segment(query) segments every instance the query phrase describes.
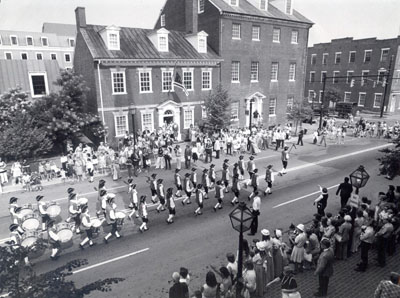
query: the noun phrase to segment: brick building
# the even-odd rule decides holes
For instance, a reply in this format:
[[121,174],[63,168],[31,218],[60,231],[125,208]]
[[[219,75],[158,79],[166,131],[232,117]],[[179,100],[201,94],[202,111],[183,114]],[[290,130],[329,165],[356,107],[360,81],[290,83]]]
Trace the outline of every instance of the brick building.
[[[88,109],[99,114],[108,129],[109,141],[114,141],[113,137],[122,137],[126,131],[132,131],[148,129],[153,130],[172,122],[177,124],[182,133],[206,115],[202,105],[204,97],[218,84],[220,59],[216,53],[207,46],[207,33],[203,31],[188,35],[183,33],[163,28],[158,30],[92,25],[86,24],[85,9],[78,7],[75,11],[76,15],[77,29],[76,52],[74,62],[75,73],[82,74],[91,89],[88,99]],[[172,82],[178,73],[188,92],[187,97],[182,90],[173,86]]]
[[250,117],[250,102],[254,100],[252,111],[252,123],[257,122],[266,126],[285,122],[287,106],[295,100],[302,100],[304,91],[306,54],[308,38],[308,31],[313,23],[293,9],[293,0],[178,0],[167,0],[154,28],[164,27],[170,30],[176,30],[192,34],[203,30],[209,34],[208,41],[211,48],[224,60],[221,65],[221,82],[224,88],[228,90],[232,100],[232,123],[240,126],[249,125]]
[[[361,110],[380,111],[385,91],[385,86],[386,82],[385,75],[391,65],[385,101],[385,111],[392,112],[400,112],[400,36],[396,38],[381,40],[374,38],[355,40],[351,38],[334,39],[329,43],[316,44],[308,49],[306,86],[304,95],[311,100],[320,101],[323,87],[322,81],[324,76],[331,77],[338,76],[344,76],[345,78],[338,79],[332,78],[326,80],[326,90],[334,89],[340,93],[341,101],[357,103],[358,109]],[[363,77],[369,75],[373,77]],[[363,76],[353,78],[353,76]]]

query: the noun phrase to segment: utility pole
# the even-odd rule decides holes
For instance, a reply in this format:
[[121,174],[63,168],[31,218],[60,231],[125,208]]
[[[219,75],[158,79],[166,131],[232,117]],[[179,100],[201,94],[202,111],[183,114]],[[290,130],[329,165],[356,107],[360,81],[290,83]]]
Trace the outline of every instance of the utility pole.
[[391,68],[392,63],[394,56],[392,55],[390,59],[388,70],[386,71],[385,78],[385,87],[382,101],[380,114],[380,118],[384,117],[383,116],[386,99],[387,89],[388,91],[389,80]]

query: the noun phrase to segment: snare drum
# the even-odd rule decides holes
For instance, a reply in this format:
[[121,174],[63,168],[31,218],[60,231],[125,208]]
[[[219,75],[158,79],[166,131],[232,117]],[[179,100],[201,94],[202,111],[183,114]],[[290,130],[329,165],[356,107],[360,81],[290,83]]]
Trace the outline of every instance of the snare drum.
[[59,238],[60,242],[63,243],[69,242],[72,238],[73,236],[72,225],[67,223],[60,223],[55,226],[56,228],[56,233]]
[[119,211],[115,213],[116,221],[117,221],[117,225],[121,225],[122,227],[125,218],[126,216],[124,212]]
[[90,222],[92,222],[92,226],[95,230],[96,229],[100,228],[103,222],[104,221],[102,221],[98,219],[94,219]]
[[34,245],[39,237],[39,232],[35,231],[26,231],[21,237],[21,246],[26,248]]
[[35,213],[34,212],[32,206],[32,204],[26,204],[22,206],[20,212],[18,214],[22,217],[24,217],[26,215]]
[[36,214],[31,213],[33,214],[28,214],[24,216],[21,218],[22,228],[25,230],[30,230],[30,231],[38,229],[40,225],[39,216]]
[[50,218],[56,218],[61,212],[61,208],[58,203],[54,202],[49,202],[51,203],[48,203],[46,211]]

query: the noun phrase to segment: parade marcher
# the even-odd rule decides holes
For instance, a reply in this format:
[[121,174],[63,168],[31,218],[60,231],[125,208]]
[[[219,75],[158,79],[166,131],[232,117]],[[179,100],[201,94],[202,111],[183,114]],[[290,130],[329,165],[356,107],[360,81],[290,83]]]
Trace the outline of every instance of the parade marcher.
[[76,194],[74,193],[70,193],[69,196],[69,205],[68,209],[69,213],[69,217],[67,218],[66,222],[70,222],[72,218],[73,221],[74,219],[75,225],[75,230],[78,235],[80,232],[80,228],[79,228],[81,223],[80,220],[80,215],[81,211],[79,207],[79,203],[76,197]]
[[46,209],[46,203],[42,201],[41,201],[43,197],[42,195],[38,195],[37,197],[36,195],[36,200],[38,203],[38,210],[42,220],[42,231],[46,231],[47,227],[48,227],[48,223],[50,220],[50,216],[47,214]]
[[61,246],[61,242],[56,232],[55,227],[55,222],[54,220],[50,220],[47,225],[47,229],[49,242],[52,246],[52,252],[50,257],[53,261],[54,260],[58,259],[59,255],[58,254],[60,250]]
[[[98,212],[97,217],[100,217],[100,214],[104,214],[103,215],[105,219],[105,213],[107,202],[108,194],[106,190],[102,190],[101,192],[100,203],[100,208]],[[112,193],[111,195],[113,195]]]
[[314,206],[317,202],[317,213],[321,215],[321,216],[325,216],[325,212],[324,211],[327,206],[328,195],[328,191],[327,188],[323,187],[323,189],[320,185],[320,189],[321,193],[320,196],[316,199],[315,200],[313,204]]
[[86,163],[86,169],[88,173],[89,177],[89,183],[92,183],[94,178],[93,179],[94,171],[94,166],[91,158],[87,158]]
[[220,209],[224,208],[222,206],[224,196],[223,187],[221,184],[222,184],[220,180],[219,179],[216,183],[215,192],[215,198],[216,198],[218,202],[213,208],[214,212],[218,211],[217,210],[217,208]]
[[240,173],[239,179],[241,180],[244,178],[244,174],[246,163],[245,165],[244,157],[245,156],[241,155],[239,157],[238,165]]
[[276,282],[281,282],[281,288],[282,298],[301,298],[301,296],[297,288],[297,283],[295,279],[294,278],[294,269],[290,266],[284,266],[282,275],[273,280],[267,284],[267,287]]
[[286,144],[284,147],[284,149],[281,153],[282,169],[279,173],[280,175],[288,173],[286,171],[288,165],[289,155],[289,148]]
[[257,189],[254,193],[254,195],[251,210],[253,215],[253,219],[251,223],[251,226],[250,231],[248,234],[248,235],[253,236],[257,233],[258,227],[258,217],[260,214],[261,200],[259,196],[258,197],[258,193]]
[[150,179],[149,179],[151,194],[151,200],[154,205],[157,201],[157,179],[156,181],[157,174],[153,173],[155,174],[152,174]]
[[191,171],[192,171],[191,173],[190,180],[194,188],[196,188],[197,184],[197,177],[196,168],[192,168]]
[[180,173],[179,175],[180,170],[178,167],[175,171],[174,178],[175,185],[177,189],[175,196],[179,197],[183,196],[181,195],[182,187],[182,179]]
[[86,205],[82,207],[82,211],[80,216],[81,218],[81,227],[86,233],[86,238],[79,244],[81,249],[84,249],[85,244],[89,242],[89,246],[93,246],[94,244],[92,240],[93,238],[93,234],[91,218],[89,214],[88,206]]
[[264,195],[271,194],[272,194],[272,184],[274,180],[274,175],[272,169],[273,166],[272,165],[268,165],[266,170],[265,179],[266,183],[267,181],[267,187],[264,192]]
[[201,210],[203,209],[203,202],[204,194],[202,190],[202,184],[198,184],[196,188],[196,202],[198,206],[198,207],[194,212],[196,216],[202,214]]
[[253,188],[253,190],[248,197],[249,202],[253,197],[254,197],[256,192],[258,193],[259,178],[258,175],[258,169],[254,169],[253,174],[251,176],[250,186],[254,187]]
[[249,160],[247,164],[247,170],[249,174],[250,178],[251,179],[255,169],[256,169],[256,166],[254,160],[254,156],[250,156],[249,159]]
[[11,197],[9,201],[9,210],[11,218],[11,222],[17,224],[18,224],[18,215],[15,210],[15,209],[19,207],[17,203],[18,199],[19,198],[13,197]]
[[158,214],[161,211],[165,211],[164,204],[165,206],[165,194],[163,182],[163,179],[158,179],[157,182],[157,192],[159,203],[156,209]]
[[104,241],[107,245],[108,239],[114,235],[118,240],[121,236],[118,231],[116,216],[115,215],[116,205],[114,201],[115,199],[115,195],[113,194],[108,194],[107,202],[106,207],[106,221],[109,226],[111,226],[111,232],[110,232],[104,237]]
[[136,188],[136,184],[134,184],[132,179],[127,180],[129,184],[129,188],[128,192],[130,195],[130,200],[129,207],[132,211],[128,214],[128,218],[131,220],[134,213],[137,219],[139,216],[139,207],[138,196]]
[[223,167],[222,172],[222,176],[221,181],[222,181],[224,185],[225,193],[228,193],[229,191],[228,189],[230,176],[229,172],[229,168],[227,164],[224,164]]
[[239,175],[234,175],[233,178],[232,185],[231,189],[234,194],[234,197],[231,202],[232,205],[237,204],[239,203],[240,189],[241,189],[239,179]]
[[185,205],[185,203],[190,204],[191,204],[191,202],[190,200],[193,189],[193,187],[192,183],[190,179],[191,174],[190,173],[186,173],[185,175],[184,182],[184,190],[186,195],[184,199],[181,201],[182,205]]
[[[17,224],[14,223],[9,226],[10,234],[10,240],[9,242],[11,243],[12,249],[18,249],[20,246],[21,248],[21,238],[24,234],[25,231]],[[31,266],[31,264],[29,260],[27,253],[25,257],[24,256],[24,261],[26,266]]]
[[147,209],[146,196],[142,195],[140,198],[140,207],[142,223],[140,227],[139,228],[140,232],[144,233],[143,232],[148,230],[147,224],[148,222],[148,213]]
[[98,199],[96,206],[96,213],[97,217],[99,217],[102,211],[101,206],[102,205],[101,203],[104,196],[107,193],[105,185],[105,180],[101,179],[100,179],[98,184],[98,188],[97,189],[98,195],[97,199]]
[[204,169],[203,171],[202,178],[202,182],[201,182],[203,186],[204,190],[204,199],[208,199],[208,193],[210,186],[210,179],[208,173],[208,169]]
[[339,195],[340,192],[341,203],[341,207],[342,209],[346,206],[349,199],[353,190],[353,188],[351,184],[349,182],[349,177],[345,177],[344,180],[344,182],[340,184],[336,192],[336,195]]
[[213,164],[210,165],[209,174],[210,184],[210,188],[213,188],[215,184],[216,180],[215,165]]
[[176,213],[175,208],[175,199],[173,193],[173,188],[168,188],[167,190],[166,197],[166,201],[167,207],[169,211],[169,215],[166,221],[169,224],[174,222],[173,218],[174,218]]

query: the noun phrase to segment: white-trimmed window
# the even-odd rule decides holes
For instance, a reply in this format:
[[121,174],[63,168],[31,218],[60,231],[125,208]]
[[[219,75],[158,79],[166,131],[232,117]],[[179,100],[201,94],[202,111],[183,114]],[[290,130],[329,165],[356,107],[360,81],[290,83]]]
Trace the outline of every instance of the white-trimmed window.
[[335,64],[340,64],[341,60],[341,56],[342,52],[336,52],[335,55]]
[[310,71],[309,83],[310,82],[311,83],[315,82],[315,71]]
[[48,39],[47,37],[41,37],[41,42],[42,46],[46,46],[45,47],[49,46]]
[[167,52],[169,51],[168,34],[158,34],[158,50],[161,52]]
[[377,83],[383,83],[386,72],[386,70],[384,69],[382,70],[378,70]]
[[233,23],[232,26],[232,39],[241,39],[241,24],[235,23]]
[[354,71],[350,70],[351,71],[347,71],[346,79],[346,83],[349,84],[350,84],[354,73]]
[[271,65],[271,81],[278,81],[278,76],[279,66],[278,62],[272,62]]
[[112,93],[113,95],[122,94],[126,94],[126,86],[125,71],[124,69],[114,70],[115,69],[111,70],[112,84]]
[[321,81],[319,82],[323,83],[324,78],[327,76],[327,72],[325,71],[321,71]]
[[212,69],[202,69],[202,90],[211,90],[212,82]]
[[18,45],[18,37],[15,35],[10,35],[10,44],[13,45]]
[[35,98],[36,97],[40,97],[49,93],[47,80],[47,76],[46,72],[39,72],[35,73],[29,73],[29,80],[31,92],[32,97]]
[[386,62],[388,59],[390,48],[383,48],[382,50],[381,48],[381,53],[380,62]]
[[293,8],[292,7],[292,0],[286,0],[285,5],[285,10],[286,14],[287,14],[291,15],[292,13]]
[[269,116],[275,116],[276,114],[276,107],[277,99],[275,98],[270,98],[269,103]]
[[124,136],[126,131],[129,131],[128,116],[128,112],[121,112],[117,113],[114,113],[115,134],[115,137],[120,137]]
[[299,31],[297,30],[292,30],[291,35],[291,43],[294,44],[298,44],[298,39]]
[[292,95],[288,95],[287,100],[287,108],[292,109],[294,104],[294,96]]
[[260,26],[254,25],[252,27],[252,40],[255,41],[260,41]]
[[258,82],[259,78],[259,62],[256,62],[252,61],[251,64],[251,76],[250,81],[253,82]]
[[140,93],[151,93],[152,91],[152,72],[150,68],[140,68],[142,69],[138,69],[139,73],[139,87]]
[[335,84],[339,83],[339,79],[337,78],[340,74],[340,71],[334,71],[333,74],[333,84]]
[[280,37],[281,29],[279,28],[273,28],[273,42],[278,43],[280,42]]
[[12,60],[13,59],[12,52],[5,52],[4,55],[5,59],[8,60]]
[[207,53],[207,37],[205,36],[199,35],[198,38],[198,52],[201,53]]
[[162,14],[160,17],[160,23],[161,27],[165,27],[166,23],[165,22],[165,14]]
[[71,62],[71,57],[69,53],[65,53],[64,56],[65,63],[66,62]]
[[289,66],[289,81],[295,81],[296,75],[296,63],[290,63]]
[[198,12],[199,14],[204,12],[205,2],[205,0],[198,0]]
[[34,42],[33,37],[29,36],[26,36],[26,45],[29,46],[34,46]]
[[55,53],[51,53],[50,56],[51,60],[57,60],[57,54]]
[[308,102],[313,102],[315,98],[315,91],[313,90],[309,90],[308,93]]
[[202,119],[207,119],[207,111],[206,106],[202,105],[201,108],[202,109],[202,113],[201,116],[202,114]]
[[361,86],[364,86],[367,82],[367,77],[369,74],[369,70],[364,70],[362,71]]
[[344,92],[344,102],[351,102],[351,92]]
[[356,58],[356,51],[350,51],[349,54],[349,63],[354,63]]
[[153,111],[149,111],[143,110],[142,109],[141,114],[142,130],[148,130],[152,131],[154,130],[154,126]]
[[173,74],[173,69],[167,69],[163,68],[161,69],[162,73],[162,92],[165,92],[174,91],[173,84],[172,86]]
[[365,92],[361,92],[359,93],[358,106],[364,107],[366,99],[366,94]]
[[311,54],[311,65],[315,65],[316,64],[317,54]]
[[267,10],[268,6],[267,5],[268,1],[267,3],[268,0],[260,0],[260,9],[263,10]]
[[43,54],[41,53],[36,53],[36,59],[39,60],[43,60]]
[[192,68],[183,68],[182,70],[182,74],[183,80],[182,82],[185,87],[188,91],[193,91],[193,75],[194,69]]
[[21,59],[23,60],[27,60],[28,58],[28,54],[25,52],[21,52],[20,55],[21,55]]
[[240,62],[238,61],[232,61],[231,70],[231,82],[234,83],[240,83]]
[[109,32],[108,35],[108,46],[109,50],[118,50],[120,49],[119,32]]
[[184,108],[183,112],[184,122],[184,129],[189,129],[192,124],[193,127],[194,123],[194,107],[189,107],[191,108]]
[[239,0],[230,0],[230,5],[233,6],[239,6]]
[[327,62],[329,54],[327,53],[323,53],[322,60],[322,65],[327,65]]
[[364,53],[364,63],[369,63],[371,61],[372,51],[373,50],[365,50]]
[[234,102],[232,103],[231,104],[231,121],[239,121],[239,102]]
[[380,108],[382,103],[382,93],[375,93],[374,95],[374,99],[373,108]]
[[68,38],[68,43],[70,47],[74,47],[75,45],[75,39],[73,38]]

